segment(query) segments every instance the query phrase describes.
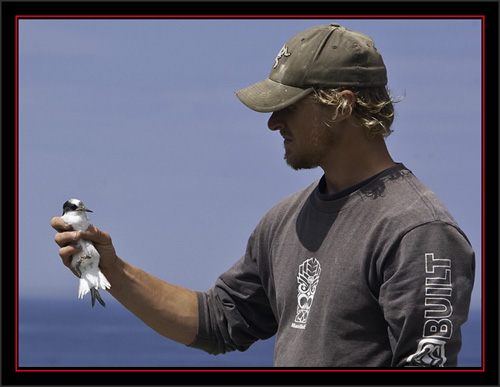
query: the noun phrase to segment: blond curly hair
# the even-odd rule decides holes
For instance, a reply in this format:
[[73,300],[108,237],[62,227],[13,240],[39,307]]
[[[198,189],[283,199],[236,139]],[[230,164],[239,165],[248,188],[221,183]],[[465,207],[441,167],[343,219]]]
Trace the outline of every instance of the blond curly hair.
[[[393,131],[391,128],[394,118],[394,108],[393,103],[400,102],[401,100],[396,101],[391,98],[388,88],[384,86],[375,88],[350,88],[346,87],[340,88],[331,88],[315,89],[312,94],[312,99],[321,104],[333,107],[332,122],[340,115],[345,114],[349,109],[356,121],[367,129],[367,135],[371,137],[378,135],[385,137],[389,136]],[[354,107],[351,107],[349,101],[345,96],[340,93],[345,90],[352,91],[356,99]]]

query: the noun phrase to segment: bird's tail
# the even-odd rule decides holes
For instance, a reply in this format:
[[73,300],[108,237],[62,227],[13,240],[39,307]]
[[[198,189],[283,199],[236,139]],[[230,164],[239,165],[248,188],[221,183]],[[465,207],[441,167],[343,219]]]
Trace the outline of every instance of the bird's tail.
[[82,298],[81,299],[90,291],[89,282],[84,278],[80,278],[79,283],[78,298]]
[[91,297],[92,307],[94,307],[95,303],[96,298],[102,306],[105,307],[105,303],[102,299],[97,289],[96,288],[92,288],[90,289],[91,293]]
[[98,283],[96,287],[99,288],[104,289],[108,289],[112,286],[111,285],[107,279],[101,271],[99,271],[98,276]]
[[97,289],[108,289],[112,286],[102,272],[98,271],[93,273],[89,272],[84,275],[80,280],[79,285],[79,292],[78,297],[83,298],[90,290],[91,294],[92,308],[95,304],[95,300],[97,299],[101,305],[106,306],[100,295]]

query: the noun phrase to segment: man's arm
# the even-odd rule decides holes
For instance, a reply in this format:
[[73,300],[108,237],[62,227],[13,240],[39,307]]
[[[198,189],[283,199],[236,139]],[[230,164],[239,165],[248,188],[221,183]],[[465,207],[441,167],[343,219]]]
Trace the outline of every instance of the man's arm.
[[101,270],[112,285],[108,292],[145,323],[153,329],[164,336],[181,343],[188,345],[192,343],[196,337],[198,322],[198,305],[196,293],[188,289],[167,283],[138,268],[131,265],[117,257],[114,265],[108,269]]
[[388,333],[394,355],[393,366],[400,367],[456,367],[458,355],[461,345],[461,326],[468,318],[475,268],[474,252],[465,236],[454,226],[438,221],[415,227],[404,236],[394,256],[386,260],[381,277],[385,279],[380,288],[379,301],[389,326]]
[[51,224],[53,228],[59,231],[55,238],[56,243],[60,246],[59,254],[66,266],[70,268],[71,256],[80,249],[74,244],[82,237],[93,242],[101,256],[100,269],[112,285],[108,292],[145,323],[160,334],[173,340],[187,345],[191,344],[196,337],[198,326],[198,304],[197,297],[194,291],[167,283],[140,269],[131,265],[119,258],[116,254],[109,234],[92,226],[84,233],[71,231],[71,227],[65,224],[60,217],[52,218]]

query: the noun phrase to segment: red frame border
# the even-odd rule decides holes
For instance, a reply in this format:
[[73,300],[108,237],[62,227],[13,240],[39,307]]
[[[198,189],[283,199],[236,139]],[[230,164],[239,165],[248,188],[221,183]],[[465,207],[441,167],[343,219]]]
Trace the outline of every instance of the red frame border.
[[[485,164],[485,79],[485,15],[203,15],[198,15],[15,15],[15,22],[15,215],[15,334],[15,372],[22,372],[169,372],[316,372],[462,372],[485,372],[485,237],[485,218],[484,214],[485,184],[484,168]],[[33,368],[18,367],[18,257],[18,192],[18,126],[19,122],[18,111],[18,67],[19,63],[18,56],[18,23],[20,19],[53,19],[51,18],[66,19],[176,19],[182,18],[195,19],[199,18],[214,19],[291,18],[309,19],[322,18],[362,18],[379,19],[383,18],[398,19],[482,19],[482,27],[482,108],[482,215],[482,288],[481,292],[482,300],[482,367],[478,369],[474,368],[456,369],[415,369],[411,368],[401,369],[278,369],[212,368],[206,369],[200,368],[188,369],[145,369],[141,368],[133,369],[99,369]]]

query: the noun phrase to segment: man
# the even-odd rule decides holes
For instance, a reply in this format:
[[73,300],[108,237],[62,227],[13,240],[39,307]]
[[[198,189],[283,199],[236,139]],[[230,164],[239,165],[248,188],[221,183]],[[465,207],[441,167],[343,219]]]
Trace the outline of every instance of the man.
[[466,237],[438,198],[403,165],[393,162],[383,138],[390,134],[394,111],[387,89],[386,69],[380,54],[369,37],[334,24],[314,27],[298,34],[282,47],[274,61],[268,78],[237,93],[238,99],[255,111],[272,113],[267,126],[284,137],[285,160],[294,169],[322,167],[324,174],[320,180],[281,201],[265,215],[250,237],[244,256],[218,278],[214,287],[206,292],[197,292],[167,283],[127,263],[117,256],[109,234],[93,226],[85,233],[75,232],[58,217],[52,220],[63,263],[69,267],[70,257],[79,251],[75,244],[81,237],[93,241],[101,256],[101,270],[112,285],[109,292],[126,307],[159,333],[178,342],[215,354],[247,349],[254,342],[277,334],[274,365],[280,367],[371,367],[456,366],[461,343],[460,326],[467,320],[474,275],[474,253]]

